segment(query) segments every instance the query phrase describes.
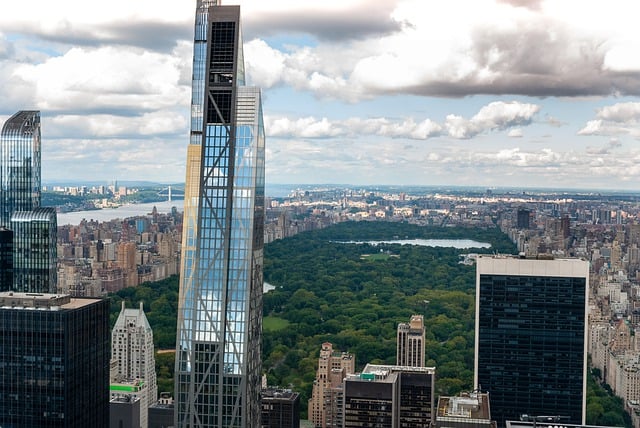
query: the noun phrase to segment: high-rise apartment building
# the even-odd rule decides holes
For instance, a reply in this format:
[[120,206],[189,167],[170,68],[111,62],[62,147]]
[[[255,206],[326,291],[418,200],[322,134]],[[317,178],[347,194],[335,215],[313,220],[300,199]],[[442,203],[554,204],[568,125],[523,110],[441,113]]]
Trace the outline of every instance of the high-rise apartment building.
[[343,428],[367,427],[396,428],[418,428],[429,427],[434,421],[434,394],[435,368],[427,367],[392,366],[367,364],[361,374],[348,376],[344,382]]
[[107,300],[97,299],[76,299],[66,295],[2,292],[0,296],[0,427],[40,427],[107,428],[109,424],[109,305]]
[[142,428],[146,428],[148,424],[147,409],[157,401],[157,388],[153,339],[153,332],[144,313],[142,301],[138,309],[127,309],[122,301],[122,309],[112,330],[111,353],[114,366],[111,377],[111,394],[113,399],[119,396],[134,396],[140,398],[140,422]]
[[412,315],[410,319],[409,323],[400,323],[397,328],[397,365],[403,366],[422,367],[425,365],[425,340],[424,317],[421,315]]
[[341,426],[341,419],[338,414],[342,399],[342,395],[343,381],[347,375],[355,373],[355,359],[352,353],[334,351],[332,343],[326,342],[322,344],[318,361],[318,368],[312,391],[312,396],[308,403],[308,417],[315,428],[337,427]]
[[264,219],[264,130],[259,89],[245,86],[240,17],[240,8],[236,6],[219,6],[215,0],[198,0],[195,23],[190,142],[187,152],[187,159],[177,337],[176,370],[176,427],[255,427],[259,425],[260,415],[263,234]]
[[482,256],[477,258],[475,357],[475,388],[489,393],[491,401],[491,416],[503,428],[507,420],[518,420],[522,414],[560,416],[564,422],[577,424],[584,423],[586,406],[587,344],[587,315],[589,262],[577,259],[529,259],[510,257]]
[[[55,210],[51,208],[40,208],[41,190],[41,132],[39,111],[20,111],[6,121],[0,134],[0,226],[12,231],[12,270],[13,283],[10,290],[37,293],[52,293],[56,291],[57,279],[57,250],[56,239],[57,227]],[[0,277],[6,278],[7,272],[0,272]],[[6,266],[0,266],[3,271]]]

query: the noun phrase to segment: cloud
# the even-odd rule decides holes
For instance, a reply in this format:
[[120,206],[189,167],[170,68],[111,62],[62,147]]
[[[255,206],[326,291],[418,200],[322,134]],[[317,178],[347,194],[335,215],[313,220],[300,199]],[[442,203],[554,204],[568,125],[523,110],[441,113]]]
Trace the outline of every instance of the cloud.
[[523,137],[523,133],[522,129],[518,128],[517,128],[509,131],[508,136],[512,138],[519,138]]
[[588,136],[598,135],[605,136],[629,135],[635,138],[640,138],[640,130],[638,126],[640,122],[640,102],[625,102],[599,108],[596,114],[596,119],[589,120],[583,128],[578,131],[577,135]]
[[371,119],[353,118],[337,121],[330,121],[326,118],[318,119],[311,117],[292,119],[284,117],[277,118],[265,117],[265,126],[269,137],[288,138],[322,138],[345,137],[353,138],[369,136],[375,136],[424,140],[441,135],[442,127],[429,119],[416,123],[412,117],[401,121],[380,118]]
[[466,139],[474,137],[483,132],[491,130],[502,130],[517,126],[525,126],[531,123],[533,117],[540,109],[540,105],[516,102],[505,102],[500,101],[493,102],[481,108],[478,113],[468,120],[456,115],[447,115],[445,122],[445,126],[450,136],[460,139]]
[[392,13],[398,1],[373,2],[362,0],[343,1],[329,1],[318,4],[313,3],[308,7],[284,7],[276,10],[272,2],[265,2],[263,6],[251,4],[245,18],[244,27],[249,38],[256,37],[267,37],[285,33],[309,34],[321,40],[335,41],[340,40],[361,39],[367,37],[375,37],[395,32],[401,29],[401,23],[392,19]]

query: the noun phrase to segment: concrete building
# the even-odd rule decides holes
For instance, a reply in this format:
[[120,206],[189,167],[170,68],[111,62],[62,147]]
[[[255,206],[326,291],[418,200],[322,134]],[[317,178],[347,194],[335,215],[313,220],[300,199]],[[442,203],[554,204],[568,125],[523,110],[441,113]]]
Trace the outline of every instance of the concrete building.
[[132,396],[140,398],[140,422],[142,428],[148,428],[148,407],[156,403],[157,397],[157,388],[153,339],[153,333],[143,310],[142,301],[138,309],[127,309],[122,301],[122,308],[112,331],[112,358],[114,366],[111,376],[111,395],[113,399],[119,396]]
[[491,420],[489,394],[485,393],[471,392],[473,393],[463,393],[458,396],[449,397],[445,396],[439,396],[434,428],[496,428],[496,422]]
[[107,300],[97,299],[76,299],[66,295],[2,292],[0,298],[0,427],[40,427],[107,428],[109,423],[109,304]]
[[559,415],[567,418],[566,423],[584,423],[586,407],[587,352],[587,325],[589,262],[577,259],[532,259],[498,256],[479,256],[477,260],[476,289],[475,390],[489,392],[491,399],[491,415],[500,427],[504,427],[507,420],[516,420],[524,413],[539,415]]
[[397,365],[403,366],[420,367],[424,367],[425,363],[425,336],[424,319],[423,315],[412,315],[410,319],[409,323],[400,323],[397,328]]
[[109,409],[110,413],[109,418],[109,424],[110,428],[139,428],[142,426],[140,420],[140,398],[133,396],[117,396],[109,401]]
[[332,426],[336,426],[336,419],[337,407],[341,401],[335,398],[340,392],[344,378],[355,371],[355,357],[351,354],[344,352],[334,351],[332,343],[326,342],[322,344],[318,364],[318,368],[312,391],[312,396],[308,403],[308,417],[315,428],[323,428],[327,427],[327,418]]

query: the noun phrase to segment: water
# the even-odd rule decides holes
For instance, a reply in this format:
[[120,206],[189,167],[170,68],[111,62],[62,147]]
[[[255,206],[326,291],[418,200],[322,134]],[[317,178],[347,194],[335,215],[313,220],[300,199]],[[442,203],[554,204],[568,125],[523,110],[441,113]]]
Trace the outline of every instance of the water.
[[159,213],[167,213],[171,212],[172,207],[176,207],[179,212],[183,212],[184,200],[176,200],[172,201],[168,201],[138,204],[134,204],[124,205],[117,208],[111,208],[96,210],[79,211],[66,213],[58,213],[57,220],[58,225],[78,225],[84,219],[88,221],[93,220],[104,222],[119,218],[123,219],[131,217],[142,216],[149,214],[155,205]]
[[348,241],[344,243],[352,243],[361,244],[365,243],[376,246],[380,244],[388,244],[411,245],[434,247],[451,247],[459,249],[476,248],[490,248],[492,244],[466,239],[409,239],[405,240],[370,241]]

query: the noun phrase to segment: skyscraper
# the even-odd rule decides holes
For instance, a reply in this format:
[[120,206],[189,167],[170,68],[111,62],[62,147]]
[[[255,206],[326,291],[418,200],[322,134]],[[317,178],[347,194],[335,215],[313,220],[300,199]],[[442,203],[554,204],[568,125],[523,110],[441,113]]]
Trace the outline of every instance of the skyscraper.
[[[112,330],[112,358],[116,364],[111,380],[111,397],[122,395],[129,396],[133,395],[139,397],[141,401],[139,406],[141,427],[146,428],[148,424],[147,409],[157,401],[157,390],[153,338],[153,332],[144,313],[142,301],[138,309],[126,309],[123,300],[121,311]],[[127,382],[136,382],[137,387],[133,391],[119,387]]]
[[257,427],[260,419],[263,232],[264,214],[264,130],[259,89],[245,86],[239,6],[219,6],[213,0],[198,0],[195,23],[190,142],[187,153],[182,259],[177,335],[176,378],[176,427]]
[[425,363],[425,341],[424,318],[422,315],[412,315],[410,319],[409,323],[400,323],[397,328],[397,364],[401,366],[424,367]]
[[[12,241],[4,244],[12,247],[12,271],[13,283],[10,288],[3,286],[2,290],[10,290],[37,293],[55,293],[57,284],[57,249],[56,245],[57,231],[56,214],[54,208],[41,208],[41,132],[39,111],[20,111],[6,121],[0,134],[0,227],[12,230]],[[9,267],[0,265],[0,277],[7,278],[10,273],[4,272]]]
[[10,227],[11,216],[14,211],[30,211],[40,206],[41,181],[40,177],[41,165],[41,140],[40,117],[39,111],[19,111],[6,121],[0,134],[0,226]]
[[587,315],[589,262],[577,259],[528,259],[498,256],[477,258],[475,357],[475,388],[489,393],[491,401],[491,416],[503,428],[507,420],[518,420],[522,414],[560,416],[565,423],[584,424],[586,407],[587,333]]
[[109,424],[109,305],[108,300],[96,299],[76,299],[66,295],[2,292],[0,296],[0,427],[12,427],[107,428]]

